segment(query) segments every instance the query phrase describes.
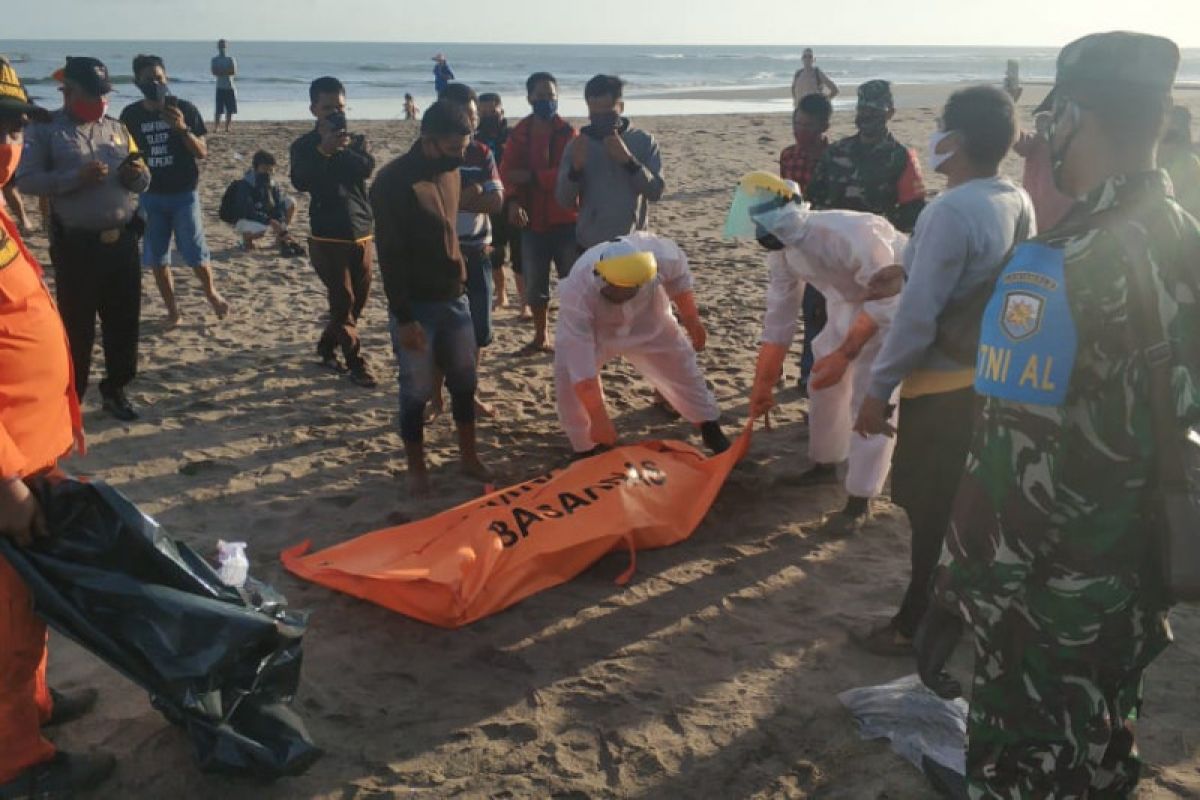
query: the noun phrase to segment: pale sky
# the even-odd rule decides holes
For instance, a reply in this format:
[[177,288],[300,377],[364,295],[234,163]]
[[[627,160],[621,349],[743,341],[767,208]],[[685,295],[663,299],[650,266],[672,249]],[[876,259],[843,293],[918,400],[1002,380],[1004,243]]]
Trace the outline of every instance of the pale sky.
[[1182,47],[1200,47],[1200,0],[832,0],[501,0],[192,0],[4,0],[22,8],[21,13],[6,14],[0,44],[6,39],[193,39],[292,40],[455,43],[472,41],[529,43],[728,44],[1016,45],[1057,46],[1086,33],[1118,28],[1170,35]]

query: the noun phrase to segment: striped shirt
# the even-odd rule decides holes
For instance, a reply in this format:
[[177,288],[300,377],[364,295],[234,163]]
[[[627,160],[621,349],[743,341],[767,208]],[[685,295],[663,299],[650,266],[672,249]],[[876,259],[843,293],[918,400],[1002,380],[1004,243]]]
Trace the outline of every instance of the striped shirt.
[[[477,141],[471,141],[466,151],[464,164],[459,168],[462,188],[482,183],[484,193],[504,193],[495,159],[487,145]],[[479,249],[491,244],[492,236],[491,222],[489,214],[462,210],[458,210],[456,224],[460,247]]]

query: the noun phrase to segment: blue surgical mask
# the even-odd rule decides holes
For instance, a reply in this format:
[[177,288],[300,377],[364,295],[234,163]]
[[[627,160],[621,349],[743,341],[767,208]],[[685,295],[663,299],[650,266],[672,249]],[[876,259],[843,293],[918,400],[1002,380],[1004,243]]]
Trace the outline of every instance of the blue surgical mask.
[[555,99],[539,99],[532,102],[533,113],[540,118],[546,120],[550,120],[557,114],[558,108],[558,101]]

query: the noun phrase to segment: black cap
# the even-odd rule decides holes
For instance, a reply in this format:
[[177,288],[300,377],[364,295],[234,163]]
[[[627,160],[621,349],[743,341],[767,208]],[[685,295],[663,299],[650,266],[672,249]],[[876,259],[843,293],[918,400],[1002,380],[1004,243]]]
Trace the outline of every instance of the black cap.
[[880,79],[874,79],[866,82],[859,86],[857,92],[857,108],[872,108],[885,111],[890,111],[895,107],[890,82]]
[[113,88],[109,76],[108,68],[100,60],[89,57],[78,57],[68,56],[65,66],[56,71],[52,76],[59,81],[69,80],[81,87],[87,94],[98,97],[111,92]]
[[1062,49],[1057,60],[1056,89],[1067,94],[1125,93],[1136,91],[1167,94],[1172,90],[1180,60],[1180,53],[1176,44],[1167,38],[1125,31],[1115,31],[1086,36],[1071,43]]
[[0,113],[25,114],[35,118],[40,118],[47,114],[46,110],[32,103],[15,70],[6,59],[0,56]]

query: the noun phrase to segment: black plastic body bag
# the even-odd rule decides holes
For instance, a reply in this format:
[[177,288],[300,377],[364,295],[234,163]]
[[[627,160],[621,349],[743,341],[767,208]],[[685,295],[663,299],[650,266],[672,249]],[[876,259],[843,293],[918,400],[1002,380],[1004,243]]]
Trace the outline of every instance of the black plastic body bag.
[[37,613],[57,631],[79,643],[149,692],[153,705],[172,722],[186,729],[201,770],[270,779],[301,773],[322,755],[289,705],[298,687],[307,614],[287,609],[285,600],[264,585],[249,579],[243,591],[223,586],[214,568],[188,546],[170,539],[160,527],[111,486],[57,476],[30,481],[30,487],[42,506],[51,535],[21,549],[0,535],[0,551],[29,586]]

